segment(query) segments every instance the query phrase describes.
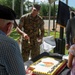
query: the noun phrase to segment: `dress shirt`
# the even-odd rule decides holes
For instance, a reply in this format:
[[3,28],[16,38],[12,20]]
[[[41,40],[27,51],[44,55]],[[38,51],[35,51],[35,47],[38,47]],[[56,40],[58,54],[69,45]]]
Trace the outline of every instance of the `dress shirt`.
[[17,42],[14,40],[5,35],[6,34],[1,31],[0,32],[0,75],[25,75],[25,71],[24,64],[22,57],[20,53],[20,50]]

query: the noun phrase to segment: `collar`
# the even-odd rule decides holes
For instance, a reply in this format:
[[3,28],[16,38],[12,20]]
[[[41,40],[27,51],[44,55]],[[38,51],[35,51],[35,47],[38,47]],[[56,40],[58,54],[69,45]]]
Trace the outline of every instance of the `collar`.
[[0,29],[0,34],[5,35],[7,35],[2,31]]
[[37,15],[34,17],[32,15],[32,13],[30,13],[30,17],[34,18],[36,18],[37,16]]

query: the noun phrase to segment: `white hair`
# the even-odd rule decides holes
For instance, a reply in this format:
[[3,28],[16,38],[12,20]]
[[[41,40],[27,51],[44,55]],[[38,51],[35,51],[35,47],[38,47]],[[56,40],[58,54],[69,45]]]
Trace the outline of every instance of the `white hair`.
[[14,20],[12,20],[0,19],[0,26],[3,26],[10,22],[14,23]]

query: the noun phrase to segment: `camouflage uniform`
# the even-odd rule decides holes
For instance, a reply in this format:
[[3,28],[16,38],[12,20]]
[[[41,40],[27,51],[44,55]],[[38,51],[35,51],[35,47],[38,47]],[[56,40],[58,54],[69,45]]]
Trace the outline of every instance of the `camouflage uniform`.
[[[40,45],[37,40],[37,38],[45,36],[44,35],[44,23],[43,19],[39,16],[37,15],[36,17],[32,17],[30,12],[29,14],[23,15],[20,20],[19,27],[23,27],[24,32],[27,33],[30,38],[30,43],[28,43],[28,40],[24,40],[23,38],[22,45],[22,54],[24,61],[27,61],[29,56],[30,51],[31,49],[31,58],[33,58],[39,54],[40,52]],[[40,30],[42,32],[39,32],[39,28]],[[41,34],[41,35],[40,36],[40,34]]]

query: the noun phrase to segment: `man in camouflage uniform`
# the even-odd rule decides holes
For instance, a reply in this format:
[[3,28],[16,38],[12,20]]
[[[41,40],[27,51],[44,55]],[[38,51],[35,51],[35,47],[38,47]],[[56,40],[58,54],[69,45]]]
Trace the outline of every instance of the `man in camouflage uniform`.
[[43,20],[38,14],[40,10],[40,5],[35,4],[32,8],[32,11],[29,13],[24,15],[20,18],[19,27],[22,31],[22,27],[23,29],[23,30],[26,34],[27,32],[28,37],[29,35],[30,40],[25,40],[23,37],[22,44],[22,54],[24,61],[27,61],[29,57],[30,51],[31,49],[31,58],[33,58],[37,56],[39,53],[40,55],[40,45],[42,41],[42,39],[44,35],[44,21]]

